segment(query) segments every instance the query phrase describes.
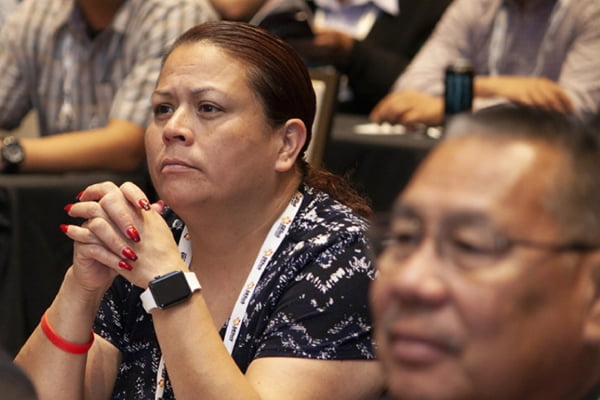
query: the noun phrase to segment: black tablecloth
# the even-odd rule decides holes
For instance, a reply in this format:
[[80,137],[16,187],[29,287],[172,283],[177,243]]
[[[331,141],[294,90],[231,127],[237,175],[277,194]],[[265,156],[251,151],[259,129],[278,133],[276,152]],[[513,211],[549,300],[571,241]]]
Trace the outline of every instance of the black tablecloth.
[[334,119],[332,135],[326,148],[325,167],[331,171],[340,174],[347,175],[359,191],[371,199],[373,210],[381,214],[389,211],[395,198],[403,188],[418,165],[428,152],[433,148],[438,141],[429,137],[422,131],[400,135],[396,134],[355,134],[355,126],[369,122],[365,116],[341,114]]
[[0,345],[13,356],[17,352],[36,325],[45,309],[49,306],[57,291],[65,273],[72,261],[72,241],[59,230],[60,224],[75,222],[64,211],[65,205],[75,202],[77,194],[89,184],[109,180],[119,184],[127,180],[133,181],[147,189],[149,185],[145,174],[81,173],[83,174],[13,175],[0,175]]

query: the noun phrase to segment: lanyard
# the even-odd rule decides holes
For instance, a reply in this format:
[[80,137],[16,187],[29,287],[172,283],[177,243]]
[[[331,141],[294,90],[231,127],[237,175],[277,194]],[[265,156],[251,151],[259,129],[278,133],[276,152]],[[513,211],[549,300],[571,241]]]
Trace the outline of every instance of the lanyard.
[[[296,192],[283,212],[273,225],[261,247],[256,259],[235,304],[231,315],[228,321],[224,339],[224,344],[229,354],[232,354],[233,349],[239,333],[241,323],[245,317],[248,304],[261,277],[265,266],[267,265],[287,234],[289,227],[294,219],[300,207],[303,196],[300,192]],[[179,248],[182,258],[189,267],[191,261],[192,255],[191,239],[188,233],[187,227],[184,227],[179,243]],[[164,392],[165,380],[164,374],[165,368],[164,358],[161,356],[157,373],[157,382],[155,394],[155,400],[160,400]]]
[[[505,3],[503,4],[494,19],[490,44],[490,51],[488,61],[489,72],[491,76],[496,76],[499,74],[498,67],[505,45],[508,26],[508,11]],[[535,66],[531,75],[536,77],[540,74],[544,64],[547,52],[551,51],[553,45],[552,38],[565,15],[571,0],[557,0],[552,12],[549,25],[547,29],[537,54]]]

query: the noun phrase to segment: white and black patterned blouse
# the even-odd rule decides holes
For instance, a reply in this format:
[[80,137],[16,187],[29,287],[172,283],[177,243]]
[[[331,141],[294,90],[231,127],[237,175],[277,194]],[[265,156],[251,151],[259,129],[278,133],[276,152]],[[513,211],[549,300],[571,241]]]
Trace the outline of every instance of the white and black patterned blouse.
[[[302,185],[301,190],[304,195],[302,205],[286,237],[266,268],[250,302],[232,356],[243,373],[255,358],[270,356],[344,360],[374,358],[371,333],[371,323],[367,301],[367,288],[374,275],[374,269],[370,260],[366,233],[367,223],[344,206],[318,190]],[[151,316],[143,310],[139,297],[141,290],[119,277],[107,293],[97,315],[95,331],[118,348],[123,356],[112,399],[153,399],[156,382],[156,373],[161,355],[154,332]],[[180,234],[183,224],[173,212],[166,212],[165,217],[173,229],[176,240]],[[164,399],[174,399],[171,386],[167,379]],[[225,331],[224,327],[220,331],[222,338]]]

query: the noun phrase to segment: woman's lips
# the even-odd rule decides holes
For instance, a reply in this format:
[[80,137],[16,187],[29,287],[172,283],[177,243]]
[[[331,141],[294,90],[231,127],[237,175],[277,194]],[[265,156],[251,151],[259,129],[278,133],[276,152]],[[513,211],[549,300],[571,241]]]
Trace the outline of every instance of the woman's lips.
[[188,163],[182,160],[174,159],[166,159],[161,164],[161,172],[176,172],[183,171],[191,169],[196,169]]

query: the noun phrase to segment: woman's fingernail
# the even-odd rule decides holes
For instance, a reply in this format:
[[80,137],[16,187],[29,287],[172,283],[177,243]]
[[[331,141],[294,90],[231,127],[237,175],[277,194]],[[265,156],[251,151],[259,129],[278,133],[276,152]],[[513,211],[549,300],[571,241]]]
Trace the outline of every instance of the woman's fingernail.
[[68,213],[69,213],[73,205],[74,204],[67,204],[64,208],[64,210]]
[[81,196],[83,195],[83,191],[81,191],[77,194],[76,199],[76,200],[80,200]]
[[68,225],[64,224],[62,224],[61,223],[60,228],[63,233],[67,233],[68,229]]
[[118,264],[119,267],[126,270],[130,271],[133,270],[133,267],[128,263],[124,260],[120,260]]
[[128,259],[134,261],[136,261],[138,258],[134,251],[130,248],[129,247],[125,247],[122,251],[122,255]]
[[127,228],[126,233],[129,238],[135,242],[139,242],[140,241],[140,237],[138,232],[136,228],[133,226],[131,226]]
[[148,211],[151,209],[149,201],[145,199],[141,199],[138,201],[138,205],[143,209],[147,211]]

